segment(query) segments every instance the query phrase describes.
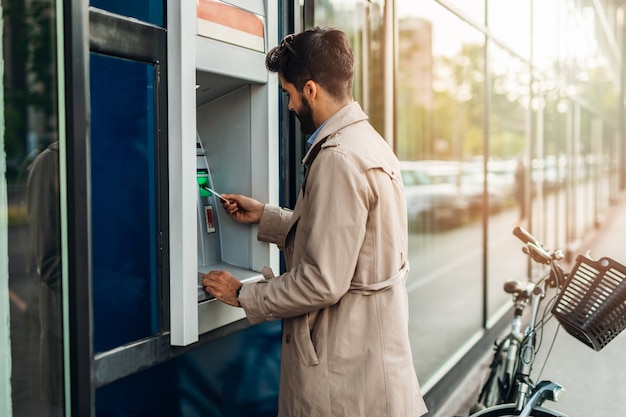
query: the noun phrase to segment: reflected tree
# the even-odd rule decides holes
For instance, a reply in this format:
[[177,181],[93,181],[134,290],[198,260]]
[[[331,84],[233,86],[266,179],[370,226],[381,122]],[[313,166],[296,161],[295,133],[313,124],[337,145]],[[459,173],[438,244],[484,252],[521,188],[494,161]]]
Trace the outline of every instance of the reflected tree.
[[9,170],[9,181],[14,181],[20,164],[32,152],[57,140],[56,133],[57,124],[56,41],[55,1],[46,1],[3,0],[2,5],[5,24],[4,33],[4,51],[5,71],[4,75],[5,145]]

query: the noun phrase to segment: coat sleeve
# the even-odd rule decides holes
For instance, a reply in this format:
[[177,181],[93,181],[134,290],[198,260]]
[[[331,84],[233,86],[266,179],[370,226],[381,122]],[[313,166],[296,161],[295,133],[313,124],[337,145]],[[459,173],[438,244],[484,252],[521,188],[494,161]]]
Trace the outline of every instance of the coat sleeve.
[[259,224],[257,239],[263,242],[274,243],[281,249],[283,249],[285,245],[285,240],[289,227],[293,212],[289,210],[267,204],[264,207],[263,215]]
[[349,289],[365,234],[368,212],[369,188],[363,172],[347,155],[332,149],[328,149],[320,153],[313,166],[307,184],[306,196],[301,196],[304,209],[297,225],[295,240],[296,249],[287,246],[286,251],[294,250],[300,254],[288,272],[268,281],[245,287],[240,296],[240,300],[248,318],[252,323],[279,318],[296,317],[335,304]]

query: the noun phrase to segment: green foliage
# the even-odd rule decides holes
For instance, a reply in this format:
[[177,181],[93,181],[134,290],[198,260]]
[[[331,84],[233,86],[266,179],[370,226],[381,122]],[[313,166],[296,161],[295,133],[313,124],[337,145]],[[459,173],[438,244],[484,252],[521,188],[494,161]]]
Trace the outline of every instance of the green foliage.
[[12,0],[6,0],[3,4],[3,12],[6,32],[4,54],[11,59],[5,58],[4,90],[5,128],[5,149],[9,163],[15,165],[27,156],[27,138],[30,132],[36,131],[38,135],[46,144],[56,140],[57,116],[56,20],[55,11],[55,2]]

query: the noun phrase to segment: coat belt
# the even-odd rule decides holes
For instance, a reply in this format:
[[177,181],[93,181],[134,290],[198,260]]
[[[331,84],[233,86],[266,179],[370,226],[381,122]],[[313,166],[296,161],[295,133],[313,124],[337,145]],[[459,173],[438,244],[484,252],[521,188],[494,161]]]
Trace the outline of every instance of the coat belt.
[[367,295],[372,295],[384,290],[388,289],[394,285],[400,282],[404,282],[407,277],[409,269],[409,264],[408,259],[403,265],[399,271],[393,276],[383,281],[371,284],[367,284],[355,282],[352,282],[348,291],[349,292],[354,294]]

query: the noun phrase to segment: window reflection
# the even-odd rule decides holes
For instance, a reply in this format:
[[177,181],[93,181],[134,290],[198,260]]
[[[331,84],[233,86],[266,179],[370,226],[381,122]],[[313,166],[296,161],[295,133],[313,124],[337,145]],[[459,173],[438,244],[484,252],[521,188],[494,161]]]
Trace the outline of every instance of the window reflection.
[[[5,123],[0,142],[0,158],[6,158],[7,171],[1,170],[0,205],[0,213],[8,213],[8,230],[0,226],[0,239],[8,238],[8,291],[0,271],[0,295],[9,298],[0,302],[0,326],[7,327],[9,338],[0,342],[0,360],[5,361],[4,353],[8,352],[10,367],[0,366],[0,386],[12,395],[7,405],[0,393],[0,414],[17,417],[36,416],[62,416],[64,406],[64,378],[62,293],[63,283],[61,235],[59,149],[56,45],[55,29],[56,25],[55,2],[13,2],[3,12],[3,25],[5,32],[3,48],[3,119]],[[0,253],[0,264],[6,265],[6,253]],[[3,189],[6,179],[8,199],[4,199]],[[5,301],[9,303],[9,318],[5,314]],[[10,389],[3,388],[10,383]],[[0,167],[6,166],[1,160]]]
[[556,73],[555,65],[558,63],[559,51],[563,49],[559,42],[565,39],[565,34],[564,15],[559,7],[558,1],[551,0],[549,1],[542,1],[541,7],[534,7],[532,17],[533,21],[532,34],[533,64],[538,68],[542,70],[552,71],[551,76]]
[[135,0],[131,1],[125,0],[91,0],[89,5],[97,8],[125,16],[145,21],[160,26],[164,26],[165,16],[165,0]]
[[372,0],[368,1],[358,0],[316,0],[308,2],[305,9],[313,12],[304,15],[306,27],[319,26],[327,26],[339,28],[347,34],[354,52],[355,64],[354,87],[354,97],[361,105],[364,111],[369,115],[371,123],[376,130],[381,133],[385,132],[384,107],[384,73],[383,69],[384,45],[383,27],[384,5],[384,0]]
[[62,308],[61,299],[62,295],[60,206],[59,161],[59,143],[54,142],[38,155],[30,166],[27,187],[27,205],[29,226],[35,259],[35,274],[40,280],[39,295],[40,355],[41,397],[44,402],[58,407],[63,405],[63,353]]
[[[485,0],[447,0],[446,4],[461,15],[466,17],[474,23],[481,25],[484,24],[485,16]],[[396,0],[397,13],[400,18],[406,18],[412,16],[419,16],[424,14],[424,9],[430,6],[429,5],[420,3],[429,3],[425,2],[404,0]]]
[[[488,1],[487,18],[490,30],[496,40],[512,50],[518,55],[525,59],[530,59],[530,45],[531,39],[530,35],[531,23],[530,15],[531,7],[531,0],[502,0],[498,1]],[[538,10],[542,8],[543,4],[537,6]]]
[[488,166],[492,181],[499,181],[509,187],[510,209],[506,218],[489,218],[489,231],[490,251],[487,258],[487,296],[488,317],[494,317],[510,298],[502,289],[505,281],[513,279],[525,279],[527,271],[527,260],[521,253],[518,241],[511,237],[511,232],[517,224],[528,227],[529,211],[531,195],[530,188],[530,163],[527,153],[527,124],[530,99],[528,86],[530,81],[529,68],[528,64],[499,46],[494,42],[490,42],[487,49],[488,67],[490,76],[489,133],[488,145],[490,161]]
[[[411,269],[408,285],[410,297],[412,343],[419,377],[429,378],[481,327],[482,257],[482,230],[479,223],[483,213],[499,213],[505,202],[493,199],[491,207],[484,194],[483,127],[484,42],[482,34],[465,23],[434,2],[414,2],[406,0],[398,2],[398,59],[396,97],[396,148],[398,156],[403,162],[403,176],[410,222],[409,245]],[[442,335],[441,328],[450,329]]]
[[471,209],[469,196],[464,194],[463,189],[458,182],[461,177],[460,167],[454,161],[449,164],[444,161],[402,161],[401,172],[405,187],[408,214],[409,228],[412,232],[429,231],[436,229],[442,230],[464,225],[467,221]]

